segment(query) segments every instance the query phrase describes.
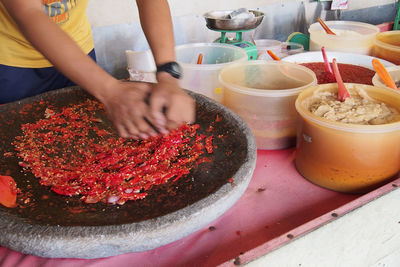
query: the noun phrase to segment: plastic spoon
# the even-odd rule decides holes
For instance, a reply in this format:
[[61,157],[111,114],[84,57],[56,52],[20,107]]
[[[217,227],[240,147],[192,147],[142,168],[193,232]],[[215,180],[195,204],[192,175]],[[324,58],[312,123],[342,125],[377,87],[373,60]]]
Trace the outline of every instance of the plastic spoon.
[[274,54],[271,50],[267,50],[267,52],[271,57],[273,59],[276,61],[280,61],[280,58]]
[[329,61],[328,61],[325,49],[324,45],[323,47],[322,45],[321,49],[323,57],[325,69],[327,72],[332,74],[333,76],[333,72],[330,63],[329,65]]
[[338,66],[336,62],[336,58],[334,58],[332,64],[333,62],[333,70],[336,81],[338,85],[338,100],[342,102],[347,98],[351,96],[350,95],[347,89],[344,84],[339,71]]
[[399,90],[396,85],[394,81],[384,66],[378,59],[374,58],[372,61],[372,64],[379,77],[382,79],[387,86],[395,90]]
[[327,34],[336,35],[334,32],[330,30],[330,29],[320,17],[318,17],[317,20],[326,32]]
[[203,55],[204,54],[200,53],[197,60],[197,64],[202,64],[203,56]]

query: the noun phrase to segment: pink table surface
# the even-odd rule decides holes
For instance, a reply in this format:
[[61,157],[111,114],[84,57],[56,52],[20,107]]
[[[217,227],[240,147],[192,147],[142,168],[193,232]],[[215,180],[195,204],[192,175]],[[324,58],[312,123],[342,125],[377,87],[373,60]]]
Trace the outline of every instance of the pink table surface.
[[99,259],[51,259],[22,254],[4,247],[0,247],[0,267],[6,267],[17,266],[21,267],[48,266],[55,266],[59,267],[68,266],[81,267],[92,266],[207,266],[243,264],[263,255],[324,224],[400,186],[400,178],[367,194],[361,195],[342,194],[319,187],[307,181],[296,170],[293,162],[295,154],[295,149],[274,151],[258,151],[258,156],[255,172],[247,190],[237,203],[223,215],[202,229],[174,242],[150,251],[138,253],[132,253]]

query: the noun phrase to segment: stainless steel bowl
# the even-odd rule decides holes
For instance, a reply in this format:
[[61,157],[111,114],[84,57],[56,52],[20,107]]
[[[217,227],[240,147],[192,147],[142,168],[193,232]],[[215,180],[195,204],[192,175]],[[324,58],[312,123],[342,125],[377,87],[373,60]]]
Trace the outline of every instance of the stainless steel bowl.
[[206,21],[206,25],[209,29],[213,30],[224,31],[224,30],[228,31],[232,31],[249,30],[256,28],[262,21],[265,13],[259,11],[253,10],[248,10],[256,16],[253,18],[239,18],[229,19],[228,16],[233,10],[223,10],[221,11],[212,11],[208,12],[203,15]]

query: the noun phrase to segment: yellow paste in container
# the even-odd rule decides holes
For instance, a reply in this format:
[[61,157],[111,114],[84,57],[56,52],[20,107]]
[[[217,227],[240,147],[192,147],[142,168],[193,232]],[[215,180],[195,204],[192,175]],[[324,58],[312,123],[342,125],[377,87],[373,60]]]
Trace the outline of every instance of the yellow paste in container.
[[327,91],[323,92],[316,92],[310,100],[309,111],[320,117],[325,118],[329,120],[334,121],[352,124],[375,125],[391,123],[396,121],[400,121],[400,114],[398,110],[388,106],[384,103],[379,102],[369,97],[365,92],[360,90],[358,93],[352,95],[343,102],[337,100],[337,93]]

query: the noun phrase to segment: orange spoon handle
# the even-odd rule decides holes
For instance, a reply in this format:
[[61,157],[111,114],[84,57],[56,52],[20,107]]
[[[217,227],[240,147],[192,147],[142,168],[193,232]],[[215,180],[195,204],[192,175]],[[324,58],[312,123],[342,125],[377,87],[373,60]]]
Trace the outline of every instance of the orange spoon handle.
[[273,59],[277,61],[280,61],[280,58],[274,54],[271,50],[267,50],[267,52],[271,57]]
[[394,81],[383,65],[378,59],[374,58],[372,61],[372,64],[375,70],[379,76],[384,82],[387,86],[393,89],[398,90],[399,90],[396,85]]
[[320,24],[326,32],[327,34],[336,35],[333,31],[330,30],[330,29],[320,17],[317,18],[317,19]]
[[332,64],[333,62],[333,69],[334,75],[336,79],[338,86],[338,100],[342,102],[347,98],[351,96],[350,95],[347,89],[344,84],[340,74],[336,60],[336,58],[334,58]]
[[202,64],[203,56],[203,55],[204,54],[200,53],[197,60],[197,64]]
[[327,57],[326,53],[325,48],[326,47],[322,46],[321,49],[324,61],[325,70],[333,75],[333,72],[328,60]]

